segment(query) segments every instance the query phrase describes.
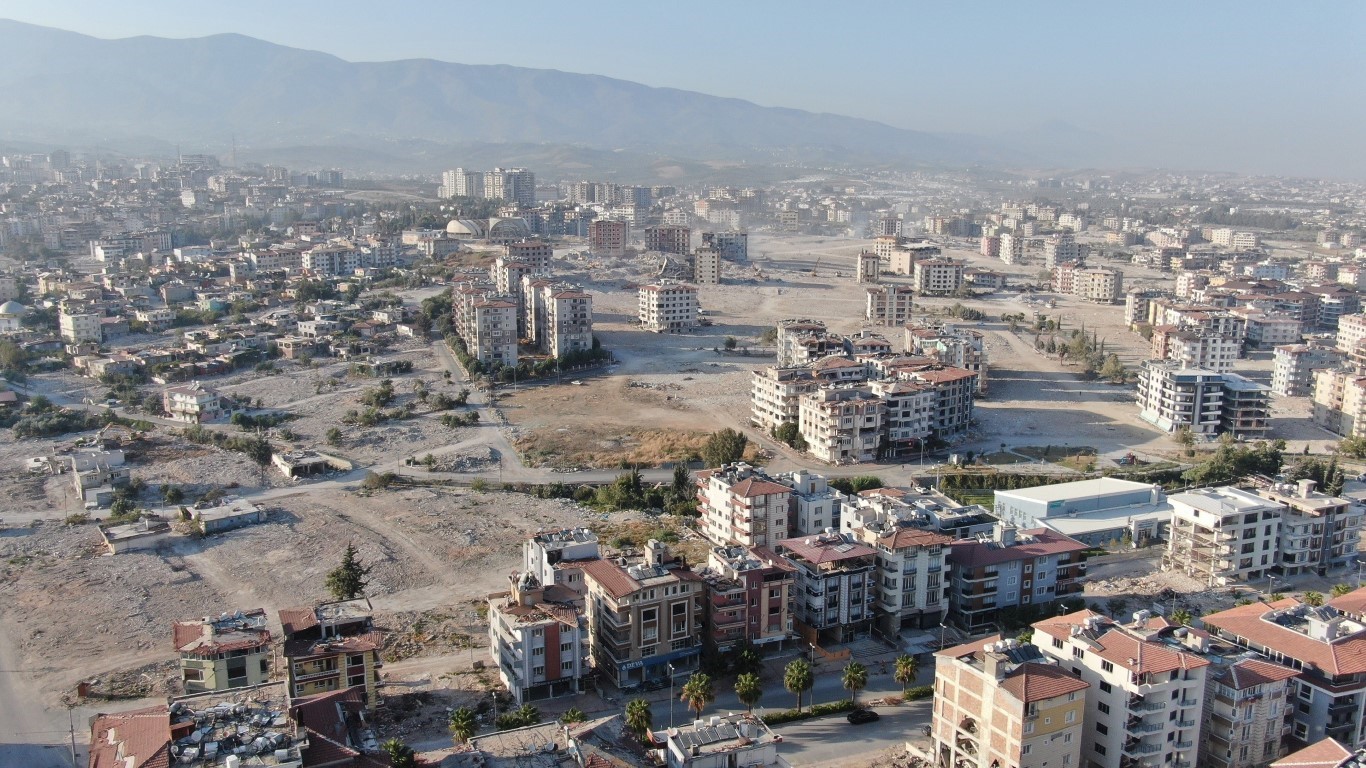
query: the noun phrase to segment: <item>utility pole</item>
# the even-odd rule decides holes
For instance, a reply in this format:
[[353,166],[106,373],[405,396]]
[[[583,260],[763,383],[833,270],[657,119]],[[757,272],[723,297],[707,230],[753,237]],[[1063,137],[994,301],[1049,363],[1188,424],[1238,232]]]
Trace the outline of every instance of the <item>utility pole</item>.
[[78,768],[77,764],[75,738],[74,735],[74,704],[68,705],[70,743],[71,763],[74,768]]

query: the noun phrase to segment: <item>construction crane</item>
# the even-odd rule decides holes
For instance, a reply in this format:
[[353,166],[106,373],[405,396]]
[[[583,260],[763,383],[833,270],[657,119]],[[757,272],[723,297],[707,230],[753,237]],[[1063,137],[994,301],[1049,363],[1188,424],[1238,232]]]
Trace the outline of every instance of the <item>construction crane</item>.
[[816,260],[811,269],[810,273],[813,277],[817,276],[817,269],[819,266],[822,257],[818,256]]

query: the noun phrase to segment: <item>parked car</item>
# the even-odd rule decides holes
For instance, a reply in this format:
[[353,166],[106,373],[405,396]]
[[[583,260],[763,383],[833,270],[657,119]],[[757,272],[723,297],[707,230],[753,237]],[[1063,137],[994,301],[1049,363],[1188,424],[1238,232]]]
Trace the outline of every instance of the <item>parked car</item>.
[[859,708],[852,711],[847,715],[847,720],[852,724],[856,725],[874,722],[880,719],[879,715],[875,710]]

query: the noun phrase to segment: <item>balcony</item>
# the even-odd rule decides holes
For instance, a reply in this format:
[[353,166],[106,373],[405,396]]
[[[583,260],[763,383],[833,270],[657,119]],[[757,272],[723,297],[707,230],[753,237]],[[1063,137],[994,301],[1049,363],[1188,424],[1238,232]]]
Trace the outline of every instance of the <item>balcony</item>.
[[1177,722],[1177,727],[1184,729],[1190,728],[1194,728],[1197,722],[1193,720],[1181,720]]
[[1199,706],[1200,702],[1195,699],[1182,699],[1179,705],[1183,708],[1190,708],[1194,707]]
[[1180,741],[1175,743],[1175,748],[1179,750],[1189,750],[1194,746],[1192,741]]
[[1163,747],[1161,744],[1145,743],[1136,739],[1131,739],[1125,743],[1122,750],[1124,754],[1133,757],[1156,754],[1162,751]]

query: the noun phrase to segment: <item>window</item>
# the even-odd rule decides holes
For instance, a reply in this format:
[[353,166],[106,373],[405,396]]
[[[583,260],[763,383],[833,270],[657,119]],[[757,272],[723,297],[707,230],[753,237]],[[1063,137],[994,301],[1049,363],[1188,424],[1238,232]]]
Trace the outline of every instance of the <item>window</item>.
[[1021,748],[1021,754],[1026,755],[1030,754],[1032,745],[1030,744],[1024,744]]
[[573,645],[571,642],[565,642],[560,644],[560,649],[561,653],[568,653],[572,651]]
[[1101,667],[1106,672],[1113,672],[1114,668],[1113,664],[1107,660],[1102,660]]
[[572,661],[566,661],[561,663],[561,667],[562,671],[568,672],[572,672],[574,665]]
[[533,676],[539,677],[543,677],[545,673],[545,666],[534,666],[533,669]]
[[1072,654],[1074,658],[1080,659],[1084,658],[1085,650],[1078,646],[1074,646],[1072,649]]
[[188,682],[192,681],[197,682],[204,680],[203,670],[199,668],[185,668],[183,671],[183,679]]
[[1071,744],[1073,737],[1073,733],[1065,733],[1064,736],[1064,743]]
[[1108,704],[1102,702],[1097,704],[1097,708],[1101,713],[1106,714],[1110,714],[1110,708]]
[[353,675],[348,677],[348,687],[364,686],[366,682],[364,673],[360,675]]
[[1096,723],[1096,730],[1098,734],[1104,735],[1108,734],[1108,726],[1102,723]]
[[1095,743],[1093,746],[1096,753],[1102,755],[1106,755],[1106,749],[1103,745],[1099,743]]
[[1053,638],[1052,643],[1053,647],[1060,649],[1064,647],[1064,644],[1062,640],[1058,638]]
[[1034,723],[1030,722],[1024,724],[1023,731],[1024,734],[1032,734],[1035,728]]
[[1065,722],[1069,724],[1074,723],[1076,718],[1076,711],[1072,710],[1067,712],[1065,716]]
[[544,655],[544,647],[536,647],[532,649],[532,656],[537,657]]
[[354,654],[347,657],[347,666],[362,666],[365,662],[365,654]]
[[543,628],[537,628],[532,630],[532,637],[541,637],[543,634]]
[[1100,690],[1105,693],[1109,693],[1113,691],[1112,685],[1107,682],[1101,681],[1099,685]]

